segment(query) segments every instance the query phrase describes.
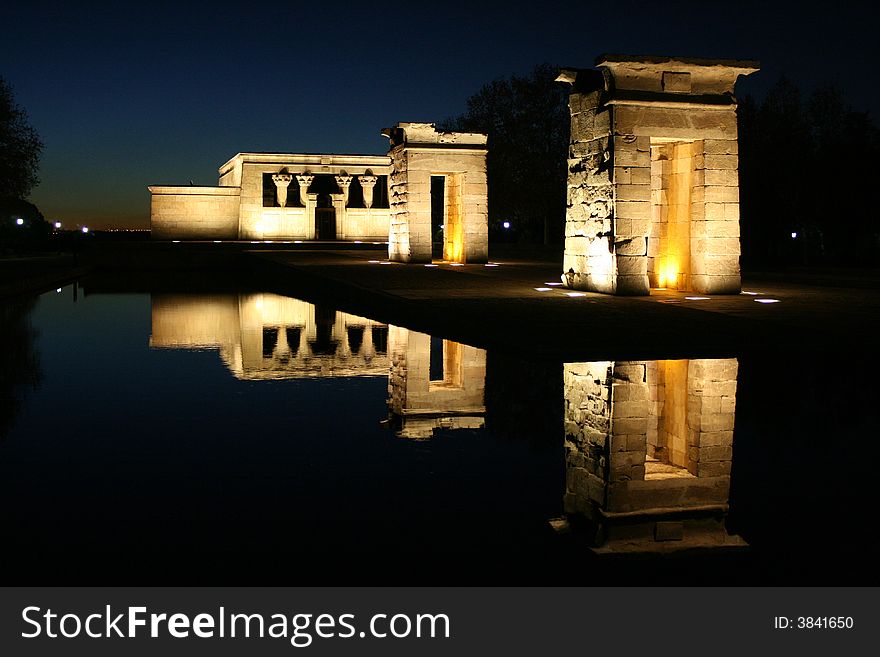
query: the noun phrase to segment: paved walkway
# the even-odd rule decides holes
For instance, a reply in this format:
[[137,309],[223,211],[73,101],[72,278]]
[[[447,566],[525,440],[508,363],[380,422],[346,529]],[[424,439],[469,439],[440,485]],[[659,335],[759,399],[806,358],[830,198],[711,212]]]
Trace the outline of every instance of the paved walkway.
[[743,295],[703,297],[692,293],[656,290],[649,297],[617,297],[588,293],[573,294],[557,285],[561,269],[558,263],[514,258],[491,260],[493,266],[440,264],[432,266],[389,263],[381,251],[254,251],[277,291],[332,302],[344,309],[480,346],[523,351],[554,358],[663,358],[731,355],[745,351],[875,349],[880,306],[880,293],[872,289],[817,287],[745,279]]

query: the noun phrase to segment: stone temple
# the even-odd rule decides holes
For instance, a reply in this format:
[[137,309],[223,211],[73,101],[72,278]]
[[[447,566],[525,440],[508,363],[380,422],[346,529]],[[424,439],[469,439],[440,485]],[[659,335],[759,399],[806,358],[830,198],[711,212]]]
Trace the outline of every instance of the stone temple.
[[647,295],[652,287],[717,294],[740,293],[738,161],[735,84],[739,76],[758,71],[758,62],[649,56],[602,55],[596,59],[596,69],[563,69],[557,80],[571,84],[570,100],[571,126],[563,281],[569,288],[621,295]]
[[486,262],[488,255],[488,220],[486,174],[486,135],[437,131],[431,123],[400,123],[381,132],[390,140],[390,155],[239,153],[219,168],[219,186],[151,186],[151,237],[160,240],[219,240],[280,241],[334,240],[388,242],[390,260],[402,262],[432,262],[432,241],[442,241],[442,259],[454,262]]

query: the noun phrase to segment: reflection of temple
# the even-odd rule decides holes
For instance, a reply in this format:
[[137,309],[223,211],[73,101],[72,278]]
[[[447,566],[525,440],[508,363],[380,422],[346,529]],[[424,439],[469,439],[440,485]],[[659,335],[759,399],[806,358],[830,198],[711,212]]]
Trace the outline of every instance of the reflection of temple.
[[727,534],[724,523],[728,507],[738,364],[735,359],[702,359],[696,360],[590,362],[565,364],[566,495],[565,512],[587,520],[596,533],[597,552],[659,551],[694,547],[743,546],[741,538]]
[[287,297],[264,293],[200,295],[153,294],[151,348],[218,349],[223,360],[236,377],[242,379],[282,379],[312,377],[389,376],[389,422],[401,437],[428,438],[436,428],[478,428],[484,425],[484,399],[486,351]]
[[391,355],[391,370],[389,378],[389,414],[399,436],[411,438],[429,438],[435,429],[442,428],[460,429],[465,428],[481,428],[484,424],[485,409],[484,398],[486,367],[486,354],[484,350],[397,327],[390,326],[389,347]]
[[377,322],[287,297],[271,294],[209,295],[198,296],[154,294],[152,298],[152,333],[149,346],[161,348],[218,348],[224,361],[238,379],[275,379],[322,376],[385,376],[390,365],[387,353],[388,326]]

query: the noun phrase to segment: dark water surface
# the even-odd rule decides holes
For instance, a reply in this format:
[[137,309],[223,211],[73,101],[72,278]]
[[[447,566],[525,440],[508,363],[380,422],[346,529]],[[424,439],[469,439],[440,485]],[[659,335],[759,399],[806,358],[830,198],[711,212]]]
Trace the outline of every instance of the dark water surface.
[[[0,363],[0,510],[5,584],[500,584],[681,583],[877,584],[875,443],[878,394],[876,355],[832,352],[694,360],[575,363],[532,362],[527,354],[497,354],[278,295],[245,293],[87,294],[71,286],[29,302],[6,303],[1,317],[4,354]],[[710,527],[689,524],[677,512],[688,507],[709,507]],[[597,530],[596,519],[623,509],[623,530]],[[662,554],[670,546],[684,547],[696,535],[698,550]]]

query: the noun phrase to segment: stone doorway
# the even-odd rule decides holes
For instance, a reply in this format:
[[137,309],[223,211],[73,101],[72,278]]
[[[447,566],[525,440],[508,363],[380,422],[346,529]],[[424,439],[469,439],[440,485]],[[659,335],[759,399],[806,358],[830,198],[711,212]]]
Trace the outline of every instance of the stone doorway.
[[442,259],[444,250],[445,211],[445,184],[446,180],[444,176],[432,175],[430,191],[431,197],[431,224],[432,246],[432,259]]
[[432,258],[440,258],[448,262],[464,263],[466,261],[464,239],[464,229],[462,212],[461,183],[461,174],[431,174],[431,213],[432,235]]
[[316,239],[321,240],[336,240],[337,236],[336,225],[336,211],[332,204],[332,200],[329,194],[320,194],[317,200],[317,204],[315,212],[316,232]]
[[648,258],[647,269],[650,287],[680,290],[693,290],[692,274],[694,270],[692,259],[691,228],[692,216],[702,209],[696,202],[694,191],[695,177],[695,157],[702,154],[702,142],[655,138],[650,139],[651,210],[651,229],[648,236],[647,251]]

